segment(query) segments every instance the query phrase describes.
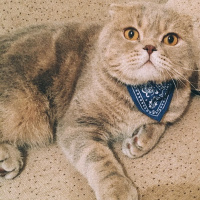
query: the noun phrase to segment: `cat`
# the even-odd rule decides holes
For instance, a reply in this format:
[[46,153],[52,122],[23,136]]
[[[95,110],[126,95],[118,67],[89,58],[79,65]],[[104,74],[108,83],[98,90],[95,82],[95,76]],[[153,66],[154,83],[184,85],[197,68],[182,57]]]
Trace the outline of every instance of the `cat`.
[[[148,153],[158,142],[165,130],[167,124],[175,122],[185,111],[189,101],[191,89],[189,79],[195,66],[192,29],[192,20],[187,16],[182,16],[160,4],[150,3],[135,3],[121,5],[113,4],[110,8],[110,18],[108,22],[102,25],[88,25],[73,23],[50,25],[41,25],[29,27],[8,35],[0,37],[0,52],[1,56],[0,63],[1,68],[0,91],[0,173],[7,179],[11,179],[17,176],[23,167],[23,162],[21,148],[46,145],[56,139],[68,159],[87,179],[89,184],[94,190],[97,200],[137,200],[139,195],[131,180],[126,176],[124,170],[115,157],[112,148],[114,142],[121,141],[123,154],[131,158],[138,158]],[[152,96],[151,103],[151,108],[157,107],[160,96],[171,94],[171,99],[162,117],[158,120],[146,115],[136,104],[134,98],[134,91],[142,92],[146,99]],[[170,90],[164,93],[162,87],[171,82]]]

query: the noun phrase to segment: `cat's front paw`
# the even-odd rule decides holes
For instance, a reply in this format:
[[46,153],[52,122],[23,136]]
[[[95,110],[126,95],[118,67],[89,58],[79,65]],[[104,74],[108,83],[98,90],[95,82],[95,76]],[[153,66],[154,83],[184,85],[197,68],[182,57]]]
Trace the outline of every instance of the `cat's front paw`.
[[[136,189],[133,185],[131,181],[127,178],[123,177],[120,178],[122,179],[118,179],[118,181],[108,185],[105,187],[106,184],[103,186],[104,188],[105,189],[100,191],[105,191],[99,196],[98,194],[97,199],[100,200],[138,200],[138,193]],[[111,180],[110,183],[112,182]]]
[[145,144],[139,140],[138,136],[133,136],[135,137],[125,139],[122,145],[122,152],[127,156],[130,158],[137,158],[142,156],[147,153],[150,149],[146,149],[145,146]]
[[15,177],[19,174],[19,172],[23,165],[23,163],[20,151],[16,148],[15,147],[8,144],[0,144],[0,176],[5,177],[5,179],[11,179]]
[[131,158],[137,158],[142,156],[149,152],[157,143],[161,136],[164,132],[165,128],[165,125],[161,124],[151,124],[147,125],[144,125],[139,128],[136,132],[137,132],[134,136],[130,138],[126,138],[123,142],[122,146],[122,150],[124,154]]

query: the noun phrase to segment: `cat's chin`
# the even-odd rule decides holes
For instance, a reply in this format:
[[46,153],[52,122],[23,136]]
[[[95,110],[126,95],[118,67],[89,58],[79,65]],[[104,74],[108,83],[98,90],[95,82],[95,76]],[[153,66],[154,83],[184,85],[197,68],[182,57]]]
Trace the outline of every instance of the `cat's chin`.
[[[148,82],[149,81],[153,81],[157,83],[159,83],[163,82],[163,79],[161,71],[157,69],[155,65],[151,62],[149,61],[147,62],[137,69],[136,69],[131,73],[129,75],[133,76],[129,78],[128,85],[135,85],[144,84]],[[131,78],[132,78],[132,82],[131,79]]]

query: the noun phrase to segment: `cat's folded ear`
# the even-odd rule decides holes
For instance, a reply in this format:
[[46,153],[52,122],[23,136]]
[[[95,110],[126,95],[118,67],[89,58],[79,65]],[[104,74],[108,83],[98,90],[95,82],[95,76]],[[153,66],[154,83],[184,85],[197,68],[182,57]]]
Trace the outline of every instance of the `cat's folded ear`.
[[114,18],[116,14],[118,14],[124,10],[126,6],[121,4],[114,4],[114,3],[110,5],[109,13],[112,19],[113,18]]
[[131,10],[135,9],[135,7],[143,5],[141,3],[135,2],[130,2],[132,3],[124,4],[116,4],[114,3],[110,5],[109,13],[111,17],[112,18],[113,18],[117,15],[118,15],[122,12]]

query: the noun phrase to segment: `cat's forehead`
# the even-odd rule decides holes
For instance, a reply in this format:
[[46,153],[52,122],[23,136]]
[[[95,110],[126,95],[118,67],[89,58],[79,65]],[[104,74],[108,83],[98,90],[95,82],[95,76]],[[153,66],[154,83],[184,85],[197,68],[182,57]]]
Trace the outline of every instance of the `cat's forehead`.
[[141,30],[146,34],[156,34],[158,35],[166,32],[176,32],[183,36],[188,34],[189,31],[190,33],[191,27],[191,22],[189,17],[187,16],[182,16],[175,12],[169,9],[165,8],[165,6],[163,5],[148,3],[132,3],[134,4],[124,5],[113,5],[111,9],[111,14],[113,15],[113,19],[116,23],[117,22],[120,27],[120,28],[133,27],[137,29],[137,28]]

